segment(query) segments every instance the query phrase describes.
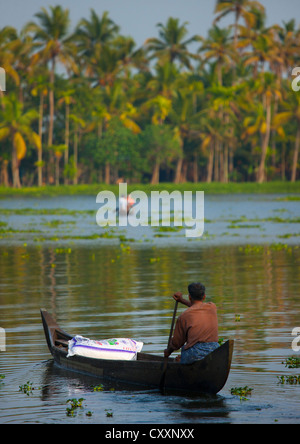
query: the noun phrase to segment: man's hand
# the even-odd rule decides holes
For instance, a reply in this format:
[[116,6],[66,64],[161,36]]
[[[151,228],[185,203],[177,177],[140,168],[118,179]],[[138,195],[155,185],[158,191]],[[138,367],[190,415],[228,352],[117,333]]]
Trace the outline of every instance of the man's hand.
[[181,292],[177,292],[173,294],[173,298],[174,300],[180,302],[181,304],[183,300],[182,296],[182,293]]
[[167,358],[169,357],[171,353],[170,352],[169,348],[168,348],[164,350],[164,357]]
[[184,299],[181,292],[177,292],[173,294],[173,298],[174,300],[179,302],[189,307],[191,306],[191,302],[188,300]]

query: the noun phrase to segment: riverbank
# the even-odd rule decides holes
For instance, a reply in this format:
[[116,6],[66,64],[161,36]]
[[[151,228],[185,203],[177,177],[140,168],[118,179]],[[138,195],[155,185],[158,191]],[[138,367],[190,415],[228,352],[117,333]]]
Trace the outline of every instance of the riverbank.
[[[144,184],[128,184],[128,193],[134,190],[141,190],[148,194],[152,191],[161,191],[165,190],[169,192],[176,190],[181,192],[188,191],[203,191],[209,194],[290,194],[300,194],[300,181],[294,182],[284,182],[279,181],[275,182],[268,182],[260,184],[251,182],[243,183],[203,183],[205,182],[176,184],[172,183],[161,183],[156,185]],[[101,191],[108,190],[118,194],[119,189],[117,185],[108,185],[101,183],[97,184],[90,184],[50,186],[21,188],[21,189],[8,188],[0,186],[0,197],[21,196],[41,196],[86,195],[91,195],[95,196]]]

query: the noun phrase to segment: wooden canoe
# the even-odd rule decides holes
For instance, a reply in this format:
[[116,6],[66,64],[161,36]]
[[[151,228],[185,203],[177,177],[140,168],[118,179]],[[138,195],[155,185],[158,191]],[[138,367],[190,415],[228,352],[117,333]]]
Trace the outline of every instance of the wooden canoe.
[[[68,342],[73,336],[62,330],[53,318],[47,311],[42,309],[41,315],[47,343],[55,362],[63,368],[82,373],[87,375],[146,387],[159,388],[164,365],[164,358],[157,355],[142,353],[137,353],[137,360],[132,361],[95,359],[76,355],[67,358],[68,348]],[[226,382],[230,371],[234,340],[229,340],[204,358],[192,364],[182,364],[169,357],[167,365],[164,384],[165,391],[183,391],[187,393],[205,393],[216,394],[222,389]]]

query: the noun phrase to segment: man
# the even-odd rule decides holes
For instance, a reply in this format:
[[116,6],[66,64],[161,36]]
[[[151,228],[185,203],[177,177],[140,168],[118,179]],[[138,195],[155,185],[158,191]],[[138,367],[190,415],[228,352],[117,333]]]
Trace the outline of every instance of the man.
[[189,308],[180,315],[176,323],[174,334],[169,347],[164,352],[165,357],[169,357],[172,352],[181,348],[181,357],[180,362],[184,364],[189,364],[203,358],[218,347],[218,330],[217,309],[215,304],[211,302],[204,302],[206,297],[204,284],[199,283],[193,283],[188,286],[189,296],[189,300],[185,300],[179,291],[172,296],[175,300],[189,307]]

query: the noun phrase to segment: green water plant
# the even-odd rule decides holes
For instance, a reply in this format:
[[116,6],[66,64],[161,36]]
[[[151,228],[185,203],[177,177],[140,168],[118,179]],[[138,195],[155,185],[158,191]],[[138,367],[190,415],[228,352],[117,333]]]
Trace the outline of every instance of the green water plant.
[[66,408],[66,415],[69,416],[74,416],[77,409],[82,408],[82,404],[84,400],[84,398],[76,399],[77,398],[67,399],[67,403],[69,403],[69,407]]
[[101,383],[100,385],[94,386],[92,387],[94,392],[103,391],[104,389],[104,387]]
[[253,390],[253,389],[247,386],[243,387],[232,387],[230,391],[232,395],[234,395],[239,396],[240,400],[248,400],[247,396],[251,395]]
[[288,357],[284,362],[283,360],[282,364],[285,364],[285,367],[290,368],[300,368],[300,357],[296,356],[290,356],[292,357]]
[[293,385],[300,384],[300,375],[280,375],[282,376],[277,376],[278,382],[278,383],[283,384],[288,384]]
[[28,396],[30,396],[35,388],[33,387],[33,383],[29,381],[27,381],[26,384],[22,385],[19,386],[19,391],[22,392]]

